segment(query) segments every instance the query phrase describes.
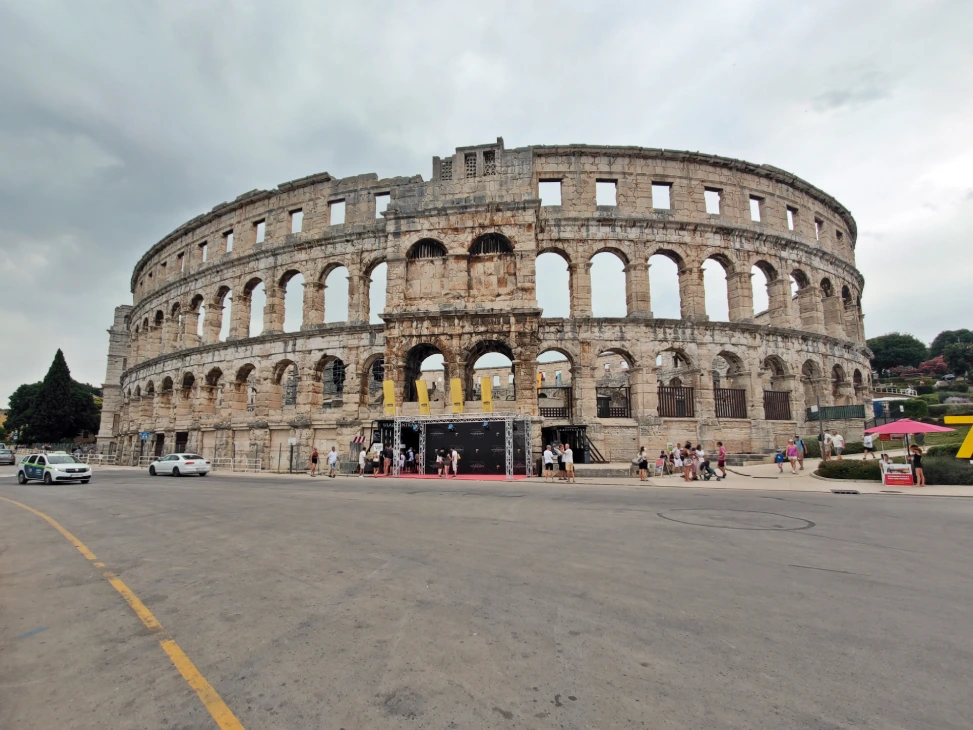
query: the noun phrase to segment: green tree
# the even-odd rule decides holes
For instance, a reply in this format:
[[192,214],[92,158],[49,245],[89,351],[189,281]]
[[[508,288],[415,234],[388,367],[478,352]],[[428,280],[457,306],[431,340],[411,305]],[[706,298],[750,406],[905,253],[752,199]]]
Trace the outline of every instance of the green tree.
[[873,351],[872,364],[873,368],[880,371],[898,366],[916,367],[920,363],[926,360],[928,356],[928,351],[926,345],[912,335],[899,333],[891,333],[867,340],[867,345]]
[[29,432],[32,439],[39,441],[56,442],[72,439],[84,430],[96,431],[98,427],[98,410],[90,392],[80,384],[73,381],[62,351],[58,349],[48,372],[37,391],[29,425]]
[[943,357],[950,370],[957,375],[963,375],[973,371],[973,344],[967,343],[952,343],[945,346]]
[[30,436],[30,426],[37,394],[41,386],[41,382],[20,385],[10,396],[7,418],[5,425],[9,433],[18,432],[18,442],[27,442],[32,440]]
[[945,349],[948,345],[958,343],[968,343],[973,344],[973,331],[966,329],[959,329],[957,330],[948,330],[940,332],[934,339],[929,348],[929,354],[932,359],[944,353]]

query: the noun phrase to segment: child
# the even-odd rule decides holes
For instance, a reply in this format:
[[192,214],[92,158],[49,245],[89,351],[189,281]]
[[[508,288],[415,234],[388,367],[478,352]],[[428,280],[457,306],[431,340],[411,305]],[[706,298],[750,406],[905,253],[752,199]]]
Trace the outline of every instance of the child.
[[777,449],[774,461],[778,466],[779,472],[783,474],[783,465],[785,462],[785,457],[782,449]]

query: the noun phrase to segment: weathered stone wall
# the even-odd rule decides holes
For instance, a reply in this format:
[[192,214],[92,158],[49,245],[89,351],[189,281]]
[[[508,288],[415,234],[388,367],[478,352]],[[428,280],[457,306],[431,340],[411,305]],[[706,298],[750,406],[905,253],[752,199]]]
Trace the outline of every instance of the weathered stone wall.
[[[134,303],[113,326],[106,385],[119,390],[105,417],[119,416],[118,434],[102,420],[102,450],[115,440],[129,459],[139,455],[138,431],[155,433],[163,452],[180,443],[219,458],[272,458],[294,437],[301,448],[342,446],[381,417],[381,378],[393,379],[401,413],[417,413],[414,382],[427,355],[443,354],[445,383],[459,376],[467,398],[473,398],[476,360],[492,351],[512,359],[516,383],[503,408],[535,416],[536,429],[547,422],[586,424],[592,441],[607,455],[677,439],[729,442],[739,452],[773,448],[780,436],[802,427],[804,407],[820,398],[822,405],[860,403],[870,384],[860,304],[863,279],[854,266],[855,221],[831,196],[776,168],[702,154],[641,148],[568,146],[505,149],[500,140],[433,160],[433,179],[362,175],[338,180],[325,173],[246,194],[190,221],[148,250],[131,276]],[[598,252],[614,253],[624,265],[626,317],[592,317],[591,260]],[[569,269],[570,318],[542,318],[535,291],[535,260],[546,251],[563,256]],[[567,359],[562,385],[571,387],[570,416],[541,418],[536,383],[538,354],[554,349]],[[677,263],[681,319],[653,318],[648,264],[657,253]],[[709,321],[701,266],[711,258],[727,271],[729,322]],[[335,270],[348,277],[348,321],[326,323],[325,284]],[[381,324],[373,324],[369,287],[381,263],[387,266],[387,296]],[[300,330],[284,333],[286,291],[300,282],[303,278]],[[771,307],[755,317],[750,279],[754,265],[766,274]],[[693,414],[672,411],[659,386],[685,388]],[[790,419],[764,409],[764,391],[789,394]],[[538,184],[554,181],[560,186],[561,205],[545,205]],[[619,408],[598,388],[627,386],[628,409]],[[614,185],[616,205],[596,205],[597,182]],[[252,312],[253,292],[261,285],[267,297],[262,313]],[[706,191],[719,191],[719,213],[706,212]],[[739,400],[730,418],[717,384]],[[659,185],[668,188],[670,206],[662,209]],[[760,221],[751,218],[751,198],[760,208]],[[263,331],[250,337],[251,314]],[[619,364],[606,374],[606,354]],[[220,339],[226,315],[229,335]]]

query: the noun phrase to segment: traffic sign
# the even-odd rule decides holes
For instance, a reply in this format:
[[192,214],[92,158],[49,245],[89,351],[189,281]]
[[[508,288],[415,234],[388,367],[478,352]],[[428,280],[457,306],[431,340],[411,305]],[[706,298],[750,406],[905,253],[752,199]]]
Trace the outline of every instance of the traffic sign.
[[150,436],[151,436],[150,432],[145,431],[141,432],[140,432],[139,436],[141,441],[146,441],[150,440]]

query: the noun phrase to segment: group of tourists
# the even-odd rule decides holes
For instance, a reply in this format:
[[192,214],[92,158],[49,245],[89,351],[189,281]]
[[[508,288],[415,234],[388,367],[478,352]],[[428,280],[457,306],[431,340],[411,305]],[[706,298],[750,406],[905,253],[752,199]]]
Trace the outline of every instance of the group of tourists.
[[[701,443],[694,444],[688,440],[683,444],[676,444],[667,450],[662,449],[655,461],[655,476],[662,476],[668,474],[681,474],[684,481],[689,482],[714,478],[718,481],[727,477],[726,466],[727,450],[721,440],[716,443],[717,467],[719,474],[712,468],[711,461]],[[641,481],[648,481],[648,455],[644,446],[632,462],[637,464]]]
[[[821,456],[826,461],[830,461],[833,457],[837,460],[843,460],[842,456],[845,446],[845,438],[836,430],[824,430],[818,437],[819,443],[821,447]],[[872,437],[866,433],[863,438],[863,446],[865,450],[865,459],[870,453],[875,459],[875,452]]]
[[543,454],[544,480],[554,482],[555,472],[554,468],[557,464],[557,481],[576,482],[573,451],[569,443],[547,444]]
[[[336,476],[338,457],[336,446],[332,446],[331,450],[327,456],[327,460],[329,468],[328,476],[332,478]],[[315,447],[313,447],[310,455],[309,474],[312,478],[318,476],[319,450]]]

